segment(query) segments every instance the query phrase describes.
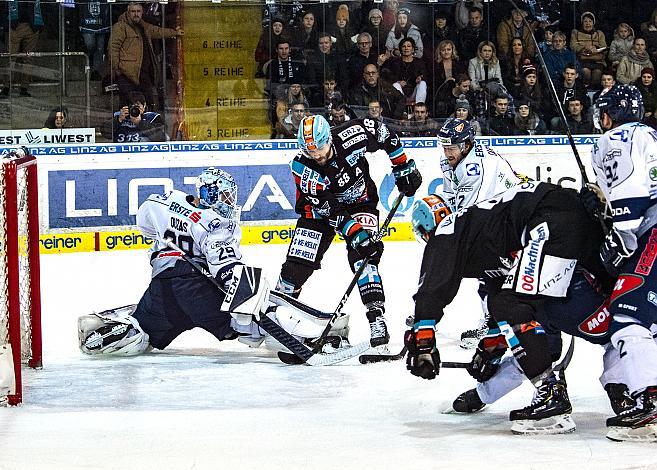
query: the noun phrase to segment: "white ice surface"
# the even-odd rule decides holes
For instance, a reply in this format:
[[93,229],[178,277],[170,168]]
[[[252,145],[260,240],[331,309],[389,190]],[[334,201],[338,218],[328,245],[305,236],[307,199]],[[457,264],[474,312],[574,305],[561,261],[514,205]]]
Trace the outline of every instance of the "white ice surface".
[[[141,469],[332,469],[539,468],[657,468],[657,444],[615,443],[605,439],[605,419],[612,412],[597,379],[601,371],[601,348],[579,341],[567,376],[577,429],[572,435],[529,437],[511,435],[508,411],[529,404],[532,390],[527,384],[477,415],[466,416],[442,413],[458,394],[474,386],[474,381],[462,370],[443,370],[437,379],[429,382],[409,375],[403,362],[362,366],[354,361],[331,367],[286,366],[265,350],[252,350],[236,342],[219,342],[199,329],[182,335],[166,350],[135,358],[101,360],[84,356],[77,349],[76,318],[89,312],[136,302],[150,279],[146,252],[119,252],[42,256],[44,370],[25,372],[24,406],[0,409],[0,469],[86,468]],[[381,269],[386,289],[388,322],[392,335],[391,349],[396,353],[401,347],[404,318],[411,313],[421,253],[418,243],[387,243]],[[312,276],[301,298],[316,307],[333,311],[350,279],[343,245],[333,245],[326,256],[323,269]],[[440,351],[444,361],[466,361],[470,354],[456,346],[459,332],[476,324],[479,308],[474,282],[467,281],[441,324]],[[285,245],[244,247],[246,262],[266,268],[274,283],[286,251]],[[345,310],[351,313],[352,343],[368,339],[368,325],[357,293],[353,294]]]

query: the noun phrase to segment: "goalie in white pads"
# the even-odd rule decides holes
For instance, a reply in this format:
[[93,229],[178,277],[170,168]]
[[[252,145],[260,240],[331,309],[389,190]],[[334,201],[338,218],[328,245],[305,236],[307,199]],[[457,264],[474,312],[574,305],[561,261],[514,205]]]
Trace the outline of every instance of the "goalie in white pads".
[[[260,269],[243,265],[240,249],[239,207],[237,203],[237,187],[231,175],[221,169],[209,168],[198,177],[196,197],[176,190],[164,195],[151,195],[139,208],[136,219],[141,231],[155,241],[151,250],[152,280],[138,304],[113,309],[80,317],[78,323],[79,345],[82,352],[92,355],[138,355],[152,348],[164,349],[183,332],[199,326],[212,334],[220,341],[238,339],[252,347],[263,343],[279,351],[285,348],[263,332],[253,320],[266,314],[298,339],[312,339],[320,336],[330,317],[286,296],[270,291]],[[226,295],[182,258],[184,254],[206,269],[227,292],[230,283],[248,277],[249,291],[246,296]],[[348,335],[348,315],[333,325],[332,334],[339,337]]]

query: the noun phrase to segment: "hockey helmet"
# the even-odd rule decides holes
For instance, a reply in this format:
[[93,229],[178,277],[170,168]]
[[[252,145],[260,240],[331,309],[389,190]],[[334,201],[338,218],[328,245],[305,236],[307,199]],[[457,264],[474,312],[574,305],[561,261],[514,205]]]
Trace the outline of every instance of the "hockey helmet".
[[468,142],[473,143],[475,138],[475,132],[469,121],[457,118],[451,118],[447,119],[438,133],[438,138],[439,142],[442,146],[459,145],[463,149],[462,144]]
[[202,207],[214,209],[218,214],[227,219],[238,219],[239,215],[239,207],[236,205],[237,201],[237,186],[232,176],[225,171],[214,167],[210,167],[203,171],[196,180],[197,195],[200,201]]
[[304,154],[309,155],[309,151],[318,150],[331,143],[331,139],[330,126],[327,120],[321,115],[312,115],[304,118],[299,126],[298,135],[298,144],[299,148]]
[[429,238],[435,229],[452,211],[443,198],[434,194],[432,194],[421,199],[415,201],[412,211],[412,227],[415,235],[418,241],[428,242]]
[[607,113],[615,124],[622,124],[628,122],[636,122],[642,119],[644,112],[643,100],[640,91],[633,85],[616,84],[609,90],[600,96],[594,105],[593,118],[596,129],[602,129],[601,120],[603,113]]

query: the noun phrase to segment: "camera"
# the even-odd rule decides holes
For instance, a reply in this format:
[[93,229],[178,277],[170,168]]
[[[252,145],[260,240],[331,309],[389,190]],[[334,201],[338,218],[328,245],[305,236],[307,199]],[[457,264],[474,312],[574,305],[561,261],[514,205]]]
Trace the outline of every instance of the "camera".
[[135,118],[141,116],[141,109],[139,105],[138,104],[134,104],[129,107],[129,114],[130,116]]

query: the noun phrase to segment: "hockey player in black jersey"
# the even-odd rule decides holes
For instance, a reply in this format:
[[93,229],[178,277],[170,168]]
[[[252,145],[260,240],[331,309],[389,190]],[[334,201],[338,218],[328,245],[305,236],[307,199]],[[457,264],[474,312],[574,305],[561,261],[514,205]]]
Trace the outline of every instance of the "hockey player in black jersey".
[[297,297],[302,287],[314,271],[320,268],[321,261],[337,231],[347,242],[347,255],[351,269],[355,272],[363,261],[368,258],[368,264],[358,282],[361,299],[366,308],[371,334],[371,346],[381,348],[388,343],[389,336],[384,318],[384,293],[378,266],[384,245],[372,237],[378,230],[377,188],[370,175],[366,152],[384,151],[388,154],[397,186],[400,192],[409,197],[415,193],[422,180],[413,160],[407,159],[399,137],[382,123],[371,119],[357,119],[331,129],[325,118],[315,115],[304,118],[299,127],[298,138],[300,152],[290,164],[297,190],[296,212],[300,215],[281,272],[277,289]]
[[600,279],[609,279],[598,257],[597,248],[603,237],[600,225],[589,217],[576,192],[550,184],[527,181],[508,190],[497,197],[452,214],[438,195],[435,205],[444,205],[444,209],[436,211],[442,221],[428,241],[422,261],[419,287],[415,297],[415,325],[406,333],[405,343],[408,348],[407,368],[416,376],[433,380],[439,371],[440,359],[435,339],[436,325],[443,315],[443,310],[455,297],[462,279],[485,277],[488,273],[506,271],[502,286],[489,290],[488,307],[491,315],[496,321],[521,369],[537,388],[536,400],[528,407],[511,413],[511,421],[531,421],[569,414],[571,409],[564,383],[556,379],[551,372],[552,360],[545,331],[537,314],[545,298],[565,296],[576,267],[581,267]]

